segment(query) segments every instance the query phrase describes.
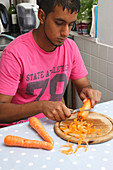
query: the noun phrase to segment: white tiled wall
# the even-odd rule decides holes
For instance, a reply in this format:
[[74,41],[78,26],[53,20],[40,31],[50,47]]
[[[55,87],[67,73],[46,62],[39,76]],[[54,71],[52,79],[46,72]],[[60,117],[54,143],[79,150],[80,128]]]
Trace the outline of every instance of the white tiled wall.
[[[76,36],[75,34],[74,39],[77,44],[79,48],[84,61],[87,69],[89,73],[88,75],[88,79],[89,79],[93,87],[101,91],[102,93],[102,97],[101,102],[107,101],[109,100],[113,100],[113,48],[106,46],[97,44],[96,41],[91,39],[92,38],[88,38],[81,36]],[[82,104],[82,103],[78,97],[77,95],[76,98],[76,107],[80,107]]]

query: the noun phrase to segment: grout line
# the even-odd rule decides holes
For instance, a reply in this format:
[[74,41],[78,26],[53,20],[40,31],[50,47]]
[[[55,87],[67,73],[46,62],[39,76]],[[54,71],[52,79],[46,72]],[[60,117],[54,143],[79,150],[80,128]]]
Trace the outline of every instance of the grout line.
[[96,42],[97,44],[111,48],[113,48],[113,46],[110,46],[110,45],[99,42],[98,43],[98,39],[97,37]]

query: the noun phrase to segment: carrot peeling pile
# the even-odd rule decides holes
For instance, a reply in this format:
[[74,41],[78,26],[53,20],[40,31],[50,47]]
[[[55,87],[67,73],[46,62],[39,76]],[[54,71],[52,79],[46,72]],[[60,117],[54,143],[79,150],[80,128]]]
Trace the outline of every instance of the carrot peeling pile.
[[[92,127],[93,125],[93,123],[86,123],[88,122],[81,120],[82,121],[78,121],[77,119],[74,119],[74,122],[72,122],[68,125],[65,126],[65,125],[62,127],[60,127],[60,130],[66,131],[64,132],[66,137],[69,134],[71,134],[71,137],[69,138],[74,137],[77,139],[78,139],[78,145],[74,151],[72,145],[74,144],[69,143],[70,138],[68,141],[68,144],[64,145],[61,145],[61,147],[67,147],[70,149],[66,150],[61,150],[61,152],[67,155],[74,153],[76,153],[79,148],[85,148],[85,151],[87,151],[88,145],[88,141],[86,140],[85,139],[88,134],[95,134],[99,135],[100,130],[98,129],[95,128],[97,127]],[[85,145],[82,144],[84,143]]]
[[23,138],[21,137],[11,135],[7,135],[4,139],[4,141],[5,145],[10,146],[16,146],[30,148],[36,148],[49,150],[53,149],[54,141],[49,135],[39,120],[35,117],[31,117],[29,121],[30,124],[32,128],[34,128],[45,141],[32,140]]
[[[84,120],[87,118],[89,111],[82,111],[85,109],[91,109],[91,100],[89,99],[88,98],[82,107],[81,109],[80,107],[80,112],[78,112],[77,117],[77,119],[74,119],[74,122],[71,122],[70,125],[66,126],[60,127],[61,128],[59,129],[64,131],[66,137],[69,134],[71,134],[71,137],[76,137],[74,138],[78,139],[78,145],[76,149],[74,150],[73,151],[72,144],[69,143],[69,139],[67,145],[60,145],[63,147],[69,147],[69,149],[67,150],[62,150],[61,152],[68,155],[74,153],[76,153],[79,148],[85,148],[85,151],[87,151],[88,145],[88,141],[84,139],[88,136],[87,135],[96,133],[98,136],[100,131],[99,128],[97,131],[96,127],[93,127],[93,123],[88,123]],[[83,145],[84,144],[86,145]]]

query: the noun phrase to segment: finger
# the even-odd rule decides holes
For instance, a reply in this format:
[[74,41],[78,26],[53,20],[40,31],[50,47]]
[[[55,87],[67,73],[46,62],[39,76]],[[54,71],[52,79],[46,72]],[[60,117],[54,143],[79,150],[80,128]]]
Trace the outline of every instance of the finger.
[[102,95],[103,94],[99,91],[97,91],[96,96],[96,103],[99,103]]
[[[100,93],[97,89],[96,91],[95,89],[93,99],[95,103],[96,104],[100,102],[101,96],[102,95],[101,92]],[[93,102],[93,101],[92,100],[92,102]]]
[[55,116],[55,120],[59,122],[62,120],[58,114],[56,115]]
[[87,97],[86,94],[82,92],[80,94],[80,98],[83,102]]
[[[96,94],[94,89],[89,89],[85,91],[87,97],[90,98],[91,102],[91,107],[93,108],[95,106],[96,102],[96,97],[95,96]],[[85,100],[84,99],[84,101],[85,101]]]
[[59,115],[61,119],[62,120],[66,120],[65,112],[61,111],[63,112],[60,112],[60,115]]
[[66,118],[69,118],[71,115],[71,111],[69,111],[73,109],[69,109],[65,106],[63,109],[64,114]]
[[85,98],[83,101],[84,104],[86,102],[88,98]]
[[58,109],[57,107],[57,112],[61,119],[61,120],[65,120],[66,118],[71,116],[71,113],[69,108],[66,107],[68,106],[64,105],[66,104],[60,103],[60,107]]
[[55,110],[55,111],[52,112],[53,116],[54,116],[56,121],[61,121],[61,117],[59,116],[59,112]]
[[89,100],[91,100],[91,107],[94,108],[95,104],[96,104],[94,99],[93,98]]
[[47,118],[51,120],[55,121],[56,119],[53,114],[49,114],[48,116],[46,115]]

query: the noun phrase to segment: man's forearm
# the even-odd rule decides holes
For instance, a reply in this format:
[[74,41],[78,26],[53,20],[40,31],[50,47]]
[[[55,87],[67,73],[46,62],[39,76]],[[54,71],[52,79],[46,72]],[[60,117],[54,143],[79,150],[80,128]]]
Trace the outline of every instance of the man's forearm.
[[15,121],[22,120],[20,119],[25,119],[36,114],[40,113],[42,111],[43,103],[42,101],[35,101],[37,102],[33,102],[25,104],[21,104],[5,103],[0,103],[0,123],[11,123]]
[[90,83],[88,79],[86,78],[88,77],[84,77],[84,78],[76,80],[72,80],[73,84],[74,84],[79,95],[80,95],[80,94],[84,87],[85,88],[92,88]]

